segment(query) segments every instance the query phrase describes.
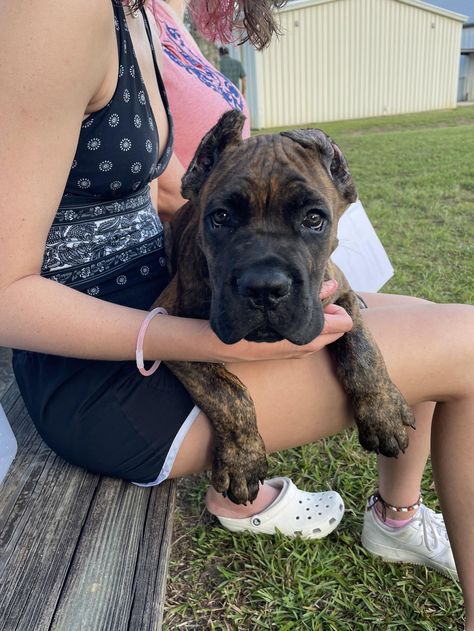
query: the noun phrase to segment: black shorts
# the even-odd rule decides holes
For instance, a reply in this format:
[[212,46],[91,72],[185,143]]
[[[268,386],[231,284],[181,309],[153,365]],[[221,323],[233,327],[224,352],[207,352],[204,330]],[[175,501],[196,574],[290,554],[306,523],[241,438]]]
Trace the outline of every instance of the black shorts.
[[[72,464],[83,467],[93,472],[116,477],[142,484],[157,484],[167,477],[181,442],[199,412],[186,390],[163,363],[152,376],[144,377],[139,373],[134,361],[117,362],[84,360],[30,352],[13,351],[13,367],[20,390],[32,420],[43,439],[55,452]],[[147,310],[169,281],[166,268],[162,266],[160,275],[132,286],[121,287],[107,295],[106,299],[116,304]]]
[[138,371],[134,362],[111,362],[78,360],[34,353],[15,351],[13,362],[15,374],[27,408],[39,433],[48,446],[67,461],[96,473],[117,477],[137,483],[149,485],[156,484],[166,479],[183,438],[199,412],[186,390],[163,363],[151,377],[144,377]]

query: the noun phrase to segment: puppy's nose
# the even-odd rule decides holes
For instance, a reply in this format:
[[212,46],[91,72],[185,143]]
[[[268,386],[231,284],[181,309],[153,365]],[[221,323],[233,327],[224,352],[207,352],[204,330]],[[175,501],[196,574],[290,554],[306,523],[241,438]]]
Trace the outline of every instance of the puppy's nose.
[[291,280],[285,273],[277,269],[260,269],[247,269],[237,280],[237,286],[239,294],[244,298],[248,299],[252,307],[262,309],[270,309],[275,308],[282,299],[289,294],[291,285]]

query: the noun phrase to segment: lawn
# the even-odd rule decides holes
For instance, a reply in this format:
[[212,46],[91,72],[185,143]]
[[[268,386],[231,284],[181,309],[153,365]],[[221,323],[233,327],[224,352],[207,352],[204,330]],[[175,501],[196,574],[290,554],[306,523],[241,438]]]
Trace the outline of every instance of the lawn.
[[[287,451],[270,458],[271,475],[288,475],[305,490],[334,488],[344,496],[347,512],[338,530],[324,540],[314,542],[247,535],[234,536],[221,528],[203,509],[207,482],[203,475],[180,483],[164,628],[171,631],[178,629],[214,630],[345,631],[375,629],[395,631],[462,629],[462,598],[458,586],[446,578],[420,567],[384,563],[369,556],[359,544],[365,498],[374,489],[375,457],[360,450],[353,432],[313,445]],[[391,259],[396,274],[383,290],[388,292],[415,295],[435,301],[474,302],[474,106],[453,111],[332,123],[321,125],[344,150],[363,203]],[[429,466],[423,484],[425,501],[431,507],[438,508]]]

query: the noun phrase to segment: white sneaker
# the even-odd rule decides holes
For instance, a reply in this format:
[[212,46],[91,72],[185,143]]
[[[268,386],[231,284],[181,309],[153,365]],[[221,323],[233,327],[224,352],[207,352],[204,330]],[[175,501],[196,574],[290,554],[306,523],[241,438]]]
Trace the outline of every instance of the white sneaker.
[[387,561],[424,565],[428,566],[449,577],[458,580],[458,575],[442,515],[437,513],[421,504],[413,519],[403,527],[397,528],[386,526],[376,514],[375,507],[365,510],[364,522],[362,534],[362,545],[371,553],[382,558]]

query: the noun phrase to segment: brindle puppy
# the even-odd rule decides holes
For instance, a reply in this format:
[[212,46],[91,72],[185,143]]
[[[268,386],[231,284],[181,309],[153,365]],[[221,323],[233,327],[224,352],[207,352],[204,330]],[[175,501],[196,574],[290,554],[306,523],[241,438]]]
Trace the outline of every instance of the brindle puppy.
[[[337,245],[336,231],[338,219],[349,204],[356,200],[356,190],[341,151],[322,131],[315,129],[293,130],[274,135],[257,136],[242,142],[243,115],[234,111],[225,114],[203,139],[182,182],[182,193],[189,201],[178,213],[172,224],[173,246],[171,261],[175,274],[170,284],[156,302],[174,315],[209,319],[213,330],[224,343],[231,344],[243,339],[259,342],[274,342],[285,338],[296,344],[306,344],[322,332],[324,321],[323,305],[319,297],[323,280],[333,278],[339,281],[338,293],[330,299],[345,308],[353,318],[354,328],[329,347],[339,380],[351,400],[362,447],[389,456],[395,456],[408,445],[406,426],[415,426],[411,410],[389,377],[381,354],[361,318],[357,299],[342,273],[328,258]],[[267,468],[263,441],[258,433],[253,402],[244,385],[222,365],[167,361],[168,366],[182,382],[214,426],[216,440],[212,477],[213,486],[238,504],[254,500]]]

